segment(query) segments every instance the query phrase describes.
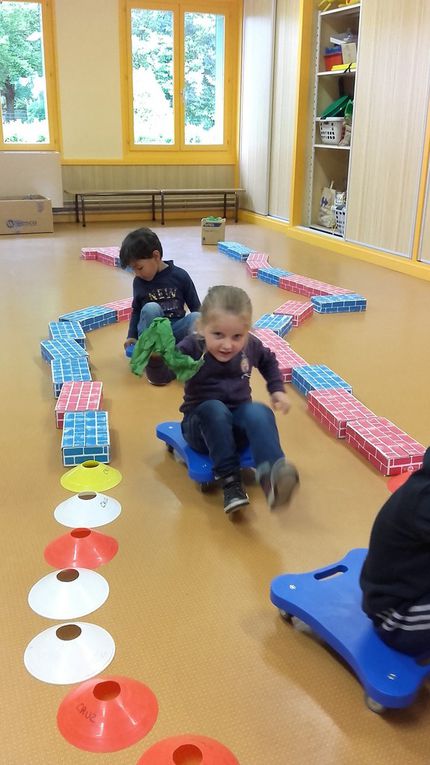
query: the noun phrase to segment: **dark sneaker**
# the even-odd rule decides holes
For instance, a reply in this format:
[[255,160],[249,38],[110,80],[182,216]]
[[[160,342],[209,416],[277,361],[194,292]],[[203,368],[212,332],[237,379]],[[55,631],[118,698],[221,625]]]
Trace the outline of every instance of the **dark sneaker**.
[[299,476],[295,466],[284,458],[279,458],[271,468],[267,464],[261,467],[257,472],[258,479],[266,497],[270,509],[273,509],[288,502],[294,489],[299,482]]
[[157,386],[164,386],[176,378],[175,373],[167,366],[160,354],[151,354],[146,370],[146,377],[151,384]]
[[239,481],[235,475],[227,478],[223,480],[224,503],[224,512],[227,514],[234,512],[242,506],[249,504],[249,498],[244,490],[240,480]]

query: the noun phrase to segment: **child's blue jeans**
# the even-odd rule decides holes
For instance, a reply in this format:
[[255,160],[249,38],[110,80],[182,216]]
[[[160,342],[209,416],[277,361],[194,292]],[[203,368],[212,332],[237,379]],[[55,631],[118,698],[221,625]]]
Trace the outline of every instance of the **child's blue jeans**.
[[[200,316],[199,312],[192,312],[187,314],[182,318],[170,319],[172,329],[176,342],[178,342],[191,332],[195,321]],[[160,317],[164,317],[163,311],[160,305],[155,302],[148,302],[142,307],[138,326],[138,336],[140,336],[144,330],[148,328],[154,319]]]
[[209,454],[213,462],[215,475],[221,478],[238,473],[240,469],[240,459],[239,452],[249,444],[256,468],[268,462],[270,467],[284,455],[280,444],[278,430],[273,412],[268,406],[257,402],[247,402],[231,409],[219,400],[208,400],[198,405],[191,413],[185,415],[182,424],[182,431],[185,439],[193,449],[201,453]]

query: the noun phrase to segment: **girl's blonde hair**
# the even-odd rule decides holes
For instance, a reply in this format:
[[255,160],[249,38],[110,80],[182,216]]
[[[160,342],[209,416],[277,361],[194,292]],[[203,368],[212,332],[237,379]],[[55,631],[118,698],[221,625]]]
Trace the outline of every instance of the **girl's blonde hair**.
[[212,315],[217,312],[227,312],[237,316],[241,316],[251,327],[252,319],[252,305],[249,297],[245,291],[238,287],[222,285],[218,285],[210,288],[200,308],[200,324],[203,326],[209,322]]

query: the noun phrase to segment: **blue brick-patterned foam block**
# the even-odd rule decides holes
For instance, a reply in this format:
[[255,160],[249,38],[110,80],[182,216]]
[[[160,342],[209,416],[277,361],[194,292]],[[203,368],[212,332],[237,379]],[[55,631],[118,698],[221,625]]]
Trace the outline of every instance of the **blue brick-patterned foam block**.
[[80,464],[87,460],[94,460],[105,463],[109,462],[110,456],[110,442],[108,420],[108,413],[104,411],[91,411],[81,412],[66,412],[64,418],[62,439],[61,446],[63,454],[63,464],[66,466]]
[[246,246],[236,242],[231,242],[221,241],[217,244],[219,251],[231,258],[241,261],[246,261],[248,257],[254,250]]
[[293,273],[282,269],[268,266],[268,267],[259,268],[257,274],[257,278],[267,283],[279,286],[279,282],[280,278],[288,276]]
[[301,393],[306,396],[309,391],[321,389],[341,388],[352,393],[352,386],[350,385],[338,375],[325,365],[305,365],[293,369],[292,374],[292,382]]
[[49,324],[49,334],[51,339],[56,340],[63,339],[73,340],[75,341],[84,348],[86,347],[85,341],[86,339],[85,334],[79,322],[73,321],[51,321]]
[[279,336],[284,337],[291,329],[293,325],[293,317],[289,315],[275,314],[263,314],[254,324],[254,328],[265,329],[269,329]]
[[65,314],[59,317],[59,321],[78,321],[85,333],[101,327],[117,322],[117,312],[113,309],[108,309],[104,306],[92,306]]
[[73,339],[66,339],[64,340],[58,339],[56,340],[43,340],[40,344],[42,358],[49,363],[55,358],[74,358],[87,357],[88,355],[87,351],[81,346],[76,343]]
[[51,371],[54,395],[58,399],[63,383],[71,381],[91,381],[92,379],[88,361],[85,356],[80,358],[68,358],[66,359],[56,358],[51,361]]
[[366,310],[367,304],[366,298],[358,294],[350,293],[352,294],[340,295],[314,296],[310,298],[314,307],[314,311],[318,313],[358,312]]

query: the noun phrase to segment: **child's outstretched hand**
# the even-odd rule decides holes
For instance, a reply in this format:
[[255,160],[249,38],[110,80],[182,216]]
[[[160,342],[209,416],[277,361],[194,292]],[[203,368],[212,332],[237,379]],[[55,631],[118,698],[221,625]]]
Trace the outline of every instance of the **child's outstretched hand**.
[[290,403],[288,398],[285,392],[278,391],[271,394],[271,404],[273,409],[280,412],[283,414],[287,414],[290,408]]

